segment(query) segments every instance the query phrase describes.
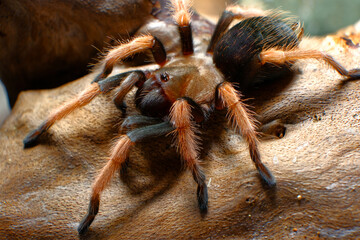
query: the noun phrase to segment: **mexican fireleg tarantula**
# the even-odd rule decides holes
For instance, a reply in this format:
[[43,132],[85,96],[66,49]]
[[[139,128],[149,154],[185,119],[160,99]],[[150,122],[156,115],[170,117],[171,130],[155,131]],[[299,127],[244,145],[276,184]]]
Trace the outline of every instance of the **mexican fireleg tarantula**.
[[[249,145],[250,156],[264,181],[271,186],[276,184],[275,179],[266,166],[261,162],[254,120],[244,104],[240,99],[240,94],[234,87],[236,82],[241,87],[266,76],[275,76],[299,59],[315,58],[323,60],[343,76],[350,78],[360,78],[360,70],[347,71],[330,56],[317,50],[302,50],[297,47],[302,37],[303,29],[299,24],[283,20],[277,15],[255,10],[244,10],[238,7],[227,7],[217,24],[206,53],[194,53],[190,18],[189,3],[185,0],[173,0],[174,16],[181,39],[182,55],[168,60],[163,45],[156,37],[147,35],[138,37],[109,51],[105,58],[105,66],[90,86],[72,100],[60,107],[52,114],[36,129],[28,134],[24,140],[24,148],[35,145],[39,136],[52,126],[56,122],[76,109],[89,103],[93,98],[102,93],[107,93],[120,85],[114,99],[116,106],[125,111],[124,97],[133,87],[137,87],[135,102],[142,115],[127,117],[123,124],[129,126],[141,124],[146,126],[132,130],[119,137],[110,157],[93,184],[88,212],[78,227],[79,233],[84,233],[89,227],[99,210],[100,195],[110,181],[113,175],[124,163],[128,157],[131,146],[142,140],[171,133],[176,136],[177,149],[193,176],[197,184],[197,197],[200,210],[204,212],[208,206],[207,185],[199,164],[199,148],[196,133],[197,124],[206,120],[208,115],[215,109],[227,108],[229,118],[234,128],[240,132]],[[115,64],[130,56],[150,49],[154,59],[159,66],[156,71],[131,71],[107,78]],[[240,22],[227,31],[228,27],[234,19],[241,19]]]

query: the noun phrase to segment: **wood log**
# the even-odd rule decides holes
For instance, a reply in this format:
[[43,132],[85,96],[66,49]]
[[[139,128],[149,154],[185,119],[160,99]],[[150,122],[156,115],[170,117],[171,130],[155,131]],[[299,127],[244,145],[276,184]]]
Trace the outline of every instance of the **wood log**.
[[[43,136],[36,147],[23,150],[22,140],[28,132],[36,127],[54,109],[86,87],[94,78],[97,72],[52,90],[26,91],[21,94],[10,116],[0,130],[0,223],[0,236],[4,239],[28,238],[85,239],[229,239],[269,238],[273,239],[304,238],[339,238],[354,239],[360,235],[360,181],[359,176],[360,154],[360,134],[359,81],[346,81],[323,62],[315,60],[297,61],[294,67],[299,71],[292,77],[245,94],[255,99],[249,101],[261,122],[269,122],[279,118],[288,129],[282,139],[262,139],[260,146],[263,160],[272,171],[277,180],[277,187],[269,189],[263,185],[255,168],[251,162],[247,147],[242,138],[227,125],[224,112],[215,113],[202,128],[202,160],[207,179],[209,194],[209,212],[205,215],[201,215],[197,205],[195,184],[190,173],[183,168],[179,157],[172,145],[171,137],[153,139],[150,143],[137,144],[131,151],[129,165],[123,175],[114,178],[111,185],[103,194],[99,214],[84,237],[80,237],[76,230],[79,222],[86,212],[92,183],[96,174],[104,165],[114,138],[124,117],[111,101],[112,94],[102,95],[56,124]],[[302,41],[301,48],[321,49],[330,53],[348,69],[358,68],[360,59],[360,23],[336,34],[320,38],[307,38]],[[128,115],[137,114],[130,95],[127,99]],[[208,41],[209,33],[196,35],[196,40]]]

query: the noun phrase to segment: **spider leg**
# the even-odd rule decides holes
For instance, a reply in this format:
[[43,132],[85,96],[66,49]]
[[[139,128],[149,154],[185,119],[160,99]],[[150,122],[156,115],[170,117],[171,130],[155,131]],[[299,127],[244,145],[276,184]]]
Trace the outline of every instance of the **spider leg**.
[[228,116],[232,123],[233,127],[237,130],[239,130],[247,142],[249,146],[250,156],[253,161],[263,180],[270,186],[276,185],[276,181],[269,169],[261,162],[260,153],[258,147],[258,142],[255,121],[251,116],[244,103],[240,99],[239,94],[229,82],[224,82],[219,84],[216,91],[215,102],[217,110],[224,107],[228,107]]
[[160,40],[153,36],[147,35],[135,38],[129,42],[120,45],[110,50],[106,56],[104,60],[105,61],[105,65],[102,72],[92,81],[97,82],[107,77],[112,71],[115,64],[120,61],[128,57],[140,52],[144,52],[145,50],[150,49],[153,55],[155,62],[161,66],[163,66],[166,62],[166,52],[163,45]]
[[78,229],[79,234],[85,233],[93,221],[99,210],[100,200],[100,194],[105,188],[107,186],[116,170],[120,168],[121,166],[126,160],[129,154],[130,147],[135,144],[131,140],[126,134],[120,137],[117,143],[114,147],[111,155],[106,165],[102,168],[100,173],[97,177],[92,187],[92,193],[87,214],[80,223]]
[[191,2],[188,0],[172,0],[172,4],[174,9],[174,19],[178,26],[178,28],[181,40],[182,51],[183,55],[190,55],[194,53],[193,44],[192,31],[190,22],[191,18],[191,11],[190,13]]
[[360,69],[347,70],[330,55],[321,51],[317,50],[288,50],[290,51],[273,50],[269,50],[263,51],[260,55],[260,60],[262,64],[269,63],[279,64],[283,64],[294,61],[302,59],[307,59],[312,58],[324,61],[341,75],[346,77],[355,79],[360,78]]
[[198,184],[197,193],[198,204],[201,212],[205,213],[207,211],[208,201],[207,185],[205,183],[205,176],[201,169],[198,157],[199,151],[198,139],[195,133],[195,129],[194,122],[192,118],[192,108],[197,108],[196,106],[192,106],[192,103],[186,98],[181,98],[174,102],[171,109],[170,116],[171,122],[176,128],[174,132],[177,138],[177,145],[178,151],[185,162],[187,167],[192,173],[194,180]]
[[146,79],[145,74],[143,71],[134,71],[121,83],[120,87],[115,94],[113,100],[117,108],[121,110],[124,114],[126,111],[127,106],[124,100],[124,99],[128,92],[130,92],[132,88],[136,85],[140,85],[144,83]]
[[237,19],[239,20],[251,17],[260,16],[264,16],[265,12],[261,10],[253,8],[246,9],[242,8],[239,6],[228,6],[223,12],[220,18],[217,23],[216,27],[213,34],[208,47],[207,50],[208,53],[212,53],[217,43],[221,38],[222,36],[226,31],[232,22],[233,20]]
[[88,88],[83,91],[76,97],[72,99],[65,103],[48,116],[48,118],[37,128],[29,133],[23,140],[24,148],[28,148],[36,145],[37,140],[39,136],[49,129],[56,121],[60,120],[78,108],[86,105],[92,101],[95,97],[102,93],[107,93],[115,87],[119,85],[123,79],[127,76],[133,78],[133,75],[138,73],[125,72],[103,80],[96,83],[92,83]]
[[101,90],[98,84],[94,83],[89,86],[88,88],[83,91],[75,98],[69,101],[57,109],[52,113],[48,117],[39,127],[29,133],[23,140],[24,148],[28,148],[34,146],[39,136],[45,132],[49,128],[57,121],[63,118],[67,115],[74,111],[74,110],[87,104],[94,98],[100,94]]
[[169,122],[163,122],[161,123],[136,129],[135,129],[120,137],[114,147],[107,163],[101,170],[99,174],[96,178],[92,186],[92,192],[89,205],[88,211],[86,215],[79,224],[78,229],[79,234],[83,234],[86,232],[98,213],[100,204],[100,196],[103,191],[108,185],[114,174],[126,161],[128,159],[131,146],[135,145],[135,143],[141,142],[150,138],[161,136],[169,133],[175,129]]
[[141,115],[131,115],[133,116],[128,116],[123,122],[121,126],[122,129],[127,128],[129,128],[135,125],[137,126],[140,125],[150,125],[158,123],[162,121],[162,120],[158,118]]

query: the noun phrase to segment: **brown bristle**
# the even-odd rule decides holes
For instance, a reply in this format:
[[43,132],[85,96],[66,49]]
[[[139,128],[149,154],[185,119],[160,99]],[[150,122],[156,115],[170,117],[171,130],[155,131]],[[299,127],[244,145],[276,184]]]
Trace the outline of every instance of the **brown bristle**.
[[174,12],[174,16],[173,14],[174,19],[180,27],[189,25],[191,18],[191,13],[190,9],[191,5],[191,1],[189,0],[173,0],[171,1]]

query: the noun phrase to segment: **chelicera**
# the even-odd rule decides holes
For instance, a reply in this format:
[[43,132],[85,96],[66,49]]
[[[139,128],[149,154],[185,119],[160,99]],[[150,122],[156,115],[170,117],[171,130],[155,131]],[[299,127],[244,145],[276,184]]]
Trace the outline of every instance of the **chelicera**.
[[[172,133],[175,137],[177,149],[186,166],[191,172],[197,185],[197,199],[200,210],[206,213],[208,206],[208,194],[204,174],[199,163],[199,140],[196,134],[198,123],[205,122],[210,113],[217,109],[227,108],[227,116],[235,129],[243,136],[248,145],[251,158],[265,183],[272,187],[277,183],[270,171],[262,162],[260,157],[255,120],[242,101],[239,91],[234,86],[240,87],[249,86],[254,82],[278,76],[294,62],[299,59],[313,58],[323,60],[342,75],[348,78],[360,78],[360,69],[348,71],[329,55],[316,50],[302,50],[298,47],[301,40],[303,31],[300,24],[283,20],[275,14],[267,14],[258,10],[244,10],[237,6],[227,7],[217,24],[206,53],[194,52],[190,18],[189,3],[184,0],[173,0],[174,18],[177,25],[181,40],[182,54],[168,59],[162,43],[154,36],[147,35],[137,37],[110,50],[104,59],[105,64],[102,71],[94,80],[91,85],[76,97],[58,108],[36,129],[28,134],[24,140],[24,148],[35,146],[40,135],[46,131],[56,122],[78,108],[87,104],[97,95],[109,92],[116,88],[114,102],[118,108],[125,112],[126,108],[123,98],[136,86],[135,103],[141,114],[127,117],[122,125],[126,127],[138,126],[119,137],[106,164],[102,169],[93,184],[88,212],[79,225],[78,230],[80,234],[85,233],[99,211],[100,195],[109,183],[115,172],[123,166],[133,145],[144,140]],[[108,78],[115,64],[128,57],[151,50],[155,63],[159,66],[155,69],[139,70],[124,72]],[[230,25],[234,19],[242,20],[228,30]]]

